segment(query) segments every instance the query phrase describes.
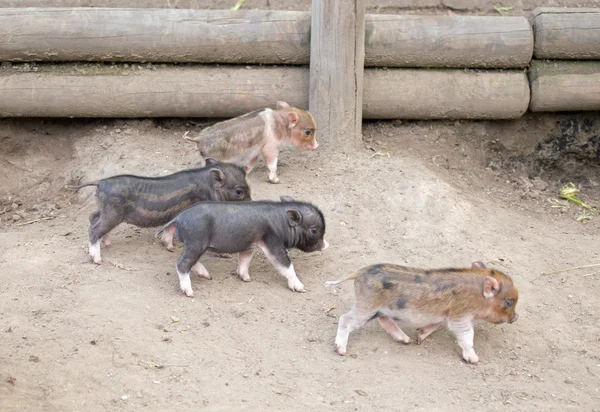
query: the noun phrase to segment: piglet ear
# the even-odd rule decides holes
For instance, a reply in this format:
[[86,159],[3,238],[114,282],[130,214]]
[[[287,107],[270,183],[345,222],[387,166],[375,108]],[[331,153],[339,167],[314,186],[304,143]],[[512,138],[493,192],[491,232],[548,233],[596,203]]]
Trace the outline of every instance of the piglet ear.
[[206,165],[213,165],[218,163],[218,159],[217,161],[216,159],[211,157],[206,157],[205,160]]
[[472,268],[475,269],[479,268],[481,269],[485,269],[486,267],[483,262],[478,261],[476,261],[472,263]]
[[489,276],[488,275],[485,279],[484,283],[483,294],[485,298],[491,298],[496,295],[499,291],[500,290],[500,286],[497,280]]
[[298,210],[294,209],[287,209],[286,212],[290,226],[294,227],[299,226],[302,222],[302,216],[300,212]]
[[276,109],[282,109],[289,108],[290,106],[287,102],[281,101],[277,101],[276,105]]
[[288,117],[289,123],[288,125],[289,129],[293,129],[297,124],[299,120],[299,118],[298,114],[292,111],[288,113]]
[[225,176],[223,172],[219,169],[213,168],[209,170],[209,171],[211,178],[211,180],[213,187],[218,187],[216,188],[222,187],[225,182]]
[[280,196],[280,201],[283,202],[292,202],[295,200],[290,196],[289,196],[283,195],[285,196]]

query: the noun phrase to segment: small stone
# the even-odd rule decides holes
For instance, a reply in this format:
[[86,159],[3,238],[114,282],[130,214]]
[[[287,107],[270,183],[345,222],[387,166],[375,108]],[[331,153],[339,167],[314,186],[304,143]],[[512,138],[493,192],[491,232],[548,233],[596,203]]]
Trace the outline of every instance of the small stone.
[[121,397],[122,400],[127,400],[128,398],[128,396],[126,395],[124,395],[122,396]]
[[16,214],[12,216],[12,220],[16,222],[17,221],[21,220],[23,218],[17,214]]
[[568,378],[564,380],[564,383],[569,384],[574,384],[575,382],[569,378]]

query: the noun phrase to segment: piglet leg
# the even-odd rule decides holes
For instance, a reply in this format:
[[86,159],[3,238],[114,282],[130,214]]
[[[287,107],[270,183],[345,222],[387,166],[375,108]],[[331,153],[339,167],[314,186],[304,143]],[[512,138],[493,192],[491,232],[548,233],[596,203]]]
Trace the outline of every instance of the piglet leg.
[[391,318],[384,316],[379,316],[378,319],[381,325],[396,341],[407,344],[410,342],[410,339],[395,322]]
[[206,246],[198,249],[190,249],[187,244],[184,244],[184,252],[177,261],[176,268],[178,274],[181,291],[188,297],[193,297],[193,291],[190,276],[190,272],[193,268],[200,272],[204,272],[207,276],[208,274],[205,267],[198,261],[206,249]]
[[255,166],[258,159],[258,156],[256,156],[250,160],[246,165],[244,168],[244,169],[247,175],[248,174],[252,171]]
[[212,278],[208,272],[205,266],[199,261],[197,261],[193,266],[192,268],[200,277],[211,280]]
[[237,272],[238,275],[243,281],[248,282],[250,281],[249,270],[249,266],[253,256],[254,251],[251,248],[250,250],[244,251],[239,253],[239,260]]
[[417,336],[417,344],[421,344],[430,334],[434,332],[440,327],[441,323],[434,323],[436,324],[431,324],[418,329]]
[[373,313],[366,315],[357,313],[355,308],[352,308],[349,312],[341,316],[339,320],[337,333],[335,340],[335,350],[341,355],[345,355],[347,350],[347,342],[350,333],[358,329],[371,319],[372,319],[374,315]]
[[162,234],[161,236],[161,240],[163,244],[166,248],[169,251],[173,252],[175,249],[173,243],[174,235],[176,231],[176,225],[174,224],[165,229]]
[[[288,287],[293,291],[301,292],[302,293],[306,292],[306,288],[298,278],[295,272],[293,264],[289,258],[285,249],[279,245],[270,247],[264,244],[258,245],[267,258],[280,274],[286,278],[288,283]],[[277,244],[279,243],[276,239],[273,243]]]
[[473,342],[474,336],[474,331],[471,319],[461,319],[454,321],[448,321],[448,327],[456,336],[458,343],[462,350],[462,356],[465,361],[472,364],[476,364],[480,361],[474,350],[474,346]]
[[269,181],[274,184],[281,183],[277,176],[278,151],[276,147],[267,145],[262,150],[263,157],[268,168],[269,172]]

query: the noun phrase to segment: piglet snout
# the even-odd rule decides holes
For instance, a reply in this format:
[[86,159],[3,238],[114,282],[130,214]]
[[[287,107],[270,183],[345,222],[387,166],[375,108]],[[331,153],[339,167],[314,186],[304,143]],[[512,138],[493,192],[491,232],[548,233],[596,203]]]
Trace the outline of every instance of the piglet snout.
[[315,150],[319,147],[319,143],[317,142],[315,142],[310,148],[311,150]]
[[319,250],[322,251],[323,251],[329,247],[329,245],[327,241],[325,240],[323,240],[323,247]]
[[511,324],[517,321],[519,317],[519,316],[516,312],[510,319],[509,317],[508,323]]

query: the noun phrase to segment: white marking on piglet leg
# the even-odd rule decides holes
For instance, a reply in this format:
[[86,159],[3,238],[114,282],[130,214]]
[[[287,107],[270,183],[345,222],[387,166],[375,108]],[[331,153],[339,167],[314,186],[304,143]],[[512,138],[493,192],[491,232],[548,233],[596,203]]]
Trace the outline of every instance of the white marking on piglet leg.
[[421,344],[430,334],[434,332],[440,327],[441,323],[434,323],[436,324],[431,324],[418,329],[417,336],[417,344]]
[[193,270],[201,277],[207,279],[212,279],[205,266],[199,261],[198,261],[192,266],[192,270]]
[[348,327],[349,323],[353,321],[353,312],[351,311],[340,317],[338,324],[338,328],[335,340],[335,350],[341,355],[345,355],[347,350],[347,343],[350,331]]
[[238,275],[243,281],[248,282],[250,281],[249,270],[249,266],[252,259],[254,251],[252,249],[245,251],[239,253],[239,260],[237,272]]
[[279,273],[285,277],[288,282],[288,286],[291,290],[303,293],[305,293],[306,289],[302,282],[298,278],[295,272],[294,267],[292,262],[289,267],[285,267],[278,264],[274,264]]
[[340,317],[338,328],[335,341],[335,350],[341,355],[345,355],[347,348],[347,342],[350,333],[358,329],[365,324],[365,323],[374,316],[363,316],[357,315],[354,307],[348,312]]
[[180,270],[177,270],[177,271],[179,278],[180,283],[180,287],[183,293],[184,293],[189,297],[193,297],[193,293],[189,272],[183,274],[178,271]]
[[410,342],[410,339],[399,327],[391,318],[384,316],[379,316],[378,319],[381,325],[396,341],[407,344]]
[[95,244],[89,243],[89,254],[95,264],[100,264],[102,263],[101,256],[101,249],[100,240],[99,240],[94,243]]
[[467,362],[472,364],[476,364],[480,361],[474,350],[474,346],[473,342],[474,336],[474,331],[471,319],[461,319],[463,320],[452,321],[448,321],[448,327],[456,336],[458,343],[462,350],[463,359]]
[[267,161],[267,165],[269,172],[269,181],[272,183],[277,184],[281,182],[278,178],[276,173],[277,171],[278,155],[276,154],[271,158]]
[[263,252],[267,258],[280,274],[286,278],[288,282],[288,286],[291,290],[303,293],[306,292],[305,286],[301,282],[296,275],[294,267],[292,262],[287,268],[277,261],[277,260],[269,251],[266,246],[262,245],[257,245]]

